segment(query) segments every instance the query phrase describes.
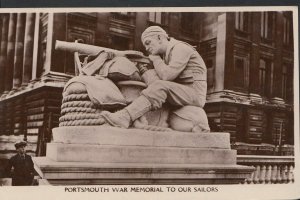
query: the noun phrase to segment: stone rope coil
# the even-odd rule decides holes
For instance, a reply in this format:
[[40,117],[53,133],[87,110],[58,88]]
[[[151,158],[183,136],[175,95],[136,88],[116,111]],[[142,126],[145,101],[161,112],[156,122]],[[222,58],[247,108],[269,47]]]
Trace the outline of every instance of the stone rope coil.
[[70,114],[64,115],[59,118],[59,122],[70,121],[78,120],[89,119],[97,119],[101,116],[97,113],[91,114],[92,113],[85,114],[87,113],[73,113],[75,114]]
[[97,119],[85,119],[81,120],[65,121],[60,123],[59,125],[60,127],[63,126],[86,126],[99,125],[103,125],[105,122],[104,118],[99,118]]
[[88,94],[87,91],[65,91],[65,93],[64,91],[62,95],[63,97],[64,99],[66,96],[73,95],[73,94],[76,95]]
[[[72,91],[63,93],[63,99],[61,108],[61,112],[62,116],[59,119],[59,126],[83,126],[98,125],[102,125],[106,123],[105,119],[100,116],[101,109],[96,109],[96,107],[89,99],[88,94],[84,91]],[[150,125],[145,124],[138,120],[133,123],[134,128],[142,129],[152,131],[170,131],[173,129],[168,128]]]
[[87,113],[95,113],[100,111],[100,109],[91,108],[81,107],[67,107],[69,108],[65,108],[61,110],[61,114],[64,115],[70,113],[76,112]]
[[88,94],[72,94],[65,96],[62,101],[64,103],[74,101],[85,101],[90,100]]
[[91,108],[95,108],[96,106],[90,101],[72,101],[64,103],[63,103],[61,107],[61,109],[72,107],[80,107]]

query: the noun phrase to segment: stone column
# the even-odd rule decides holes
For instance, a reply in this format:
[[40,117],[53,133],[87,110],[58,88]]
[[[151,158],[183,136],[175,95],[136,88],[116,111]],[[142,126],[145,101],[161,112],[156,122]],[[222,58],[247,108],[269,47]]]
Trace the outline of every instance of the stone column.
[[48,16],[47,30],[46,43],[46,48],[43,53],[45,54],[45,57],[43,65],[43,73],[42,75],[48,74],[51,70],[51,61],[52,55],[53,37],[54,17],[54,13],[49,13]]
[[14,56],[14,61],[13,80],[13,90],[15,90],[19,87],[21,86],[22,78],[23,57],[24,45],[24,36],[25,24],[25,20],[26,14],[24,13],[18,13],[17,16],[16,34],[16,38]]
[[234,61],[233,63],[234,39],[234,13],[228,13],[224,13],[218,16],[217,29],[217,38],[216,57],[215,80],[215,92],[226,90],[233,90],[233,85],[234,77],[232,77],[233,73],[233,69]]
[[[259,62],[260,58],[259,51],[259,45],[261,38],[260,34],[261,28],[261,24],[259,23],[252,23],[251,26],[251,36],[252,40],[251,53],[249,71],[250,69],[250,81],[249,90],[250,96],[255,96],[259,97],[260,90],[259,85]],[[252,18],[254,22],[260,22],[260,14],[259,12],[255,12],[253,13],[252,14]]]
[[5,72],[7,60],[7,45],[8,33],[8,29],[9,15],[7,14],[3,14],[2,19],[2,23],[1,34],[2,36],[1,41],[0,58],[0,93],[4,92],[5,88]]
[[26,86],[29,82],[31,80],[33,63],[33,46],[34,40],[35,20],[35,14],[33,13],[27,13],[26,18],[25,36],[24,41],[24,47],[23,66],[23,71],[22,82],[22,86]]
[[15,42],[16,28],[17,14],[13,13],[10,13],[9,18],[8,36],[7,53],[7,61],[5,79],[5,91],[6,93],[11,90],[12,86],[13,74],[14,60],[14,56]]
[[225,66],[225,62],[226,42],[226,12],[218,17],[217,34],[217,40],[216,55],[216,59],[215,78],[215,84],[214,82],[215,87],[215,91],[220,91],[224,90],[224,86]]
[[[2,71],[1,67],[2,67],[0,63],[0,95],[1,97],[1,93],[4,91],[1,89],[3,86],[3,85],[2,81],[4,77],[3,71]],[[0,14],[0,45],[1,47],[2,34],[3,16],[6,14]],[[0,125],[1,127],[1,123],[0,121]],[[1,53],[0,55],[1,57]],[[1,119],[1,115],[0,117]]]
[[[35,23],[34,32],[33,53],[32,70],[31,80],[34,80],[35,80],[37,76],[38,60],[38,51],[40,36],[39,37],[40,27],[40,13],[36,13],[35,16]],[[35,81],[31,81],[33,82]]]
[[[53,25],[54,23],[52,38],[54,44],[55,40],[59,40],[63,41],[67,40],[67,14],[65,13],[55,13],[53,16]],[[69,64],[71,64],[72,68],[71,70],[67,70],[66,61],[66,54],[65,52],[57,51],[51,48],[52,55],[51,58],[51,62],[50,71],[65,73],[69,71],[74,71],[74,66],[73,62]],[[74,54],[71,54],[72,62],[74,59]]]

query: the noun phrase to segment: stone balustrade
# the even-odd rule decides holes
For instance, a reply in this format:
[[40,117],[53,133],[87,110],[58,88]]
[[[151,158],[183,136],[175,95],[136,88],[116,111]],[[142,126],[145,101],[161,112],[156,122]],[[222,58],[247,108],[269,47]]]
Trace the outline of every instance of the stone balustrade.
[[246,155],[237,155],[237,163],[241,165],[253,166],[257,169],[251,174],[251,176],[246,179],[243,184],[285,184],[294,182],[294,156],[268,156]]

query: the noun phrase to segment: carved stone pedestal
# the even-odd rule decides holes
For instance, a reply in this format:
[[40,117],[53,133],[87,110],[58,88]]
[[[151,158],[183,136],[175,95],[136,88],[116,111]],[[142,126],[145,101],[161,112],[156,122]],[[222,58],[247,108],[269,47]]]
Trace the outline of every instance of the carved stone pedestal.
[[46,157],[34,157],[35,167],[41,177],[40,184],[63,185],[72,185],[81,184],[85,185],[98,184],[235,184],[244,181],[251,173],[254,169],[250,167],[236,165],[236,151],[230,149],[229,137],[229,133],[188,133],[172,131],[173,132],[158,132],[135,129],[123,129],[106,126],[82,126],[80,127],[61,127],[53,129],[53,141],[47,145],[47,153]]

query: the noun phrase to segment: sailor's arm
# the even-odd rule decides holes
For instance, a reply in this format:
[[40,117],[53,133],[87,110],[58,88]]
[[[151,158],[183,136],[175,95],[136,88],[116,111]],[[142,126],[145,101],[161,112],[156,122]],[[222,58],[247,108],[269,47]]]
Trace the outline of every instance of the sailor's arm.
[[188,62],[193,51],[192,49],[183,44],[177,44],[171,51],[171,58],[169,64],[165,64],[164,60],[162,60],[160,56],[152,55],[149,56],[149,58],[153,63],[153,65],[158,75],[162,80],[171,81],[177,78],[180,73],[184,70]]

